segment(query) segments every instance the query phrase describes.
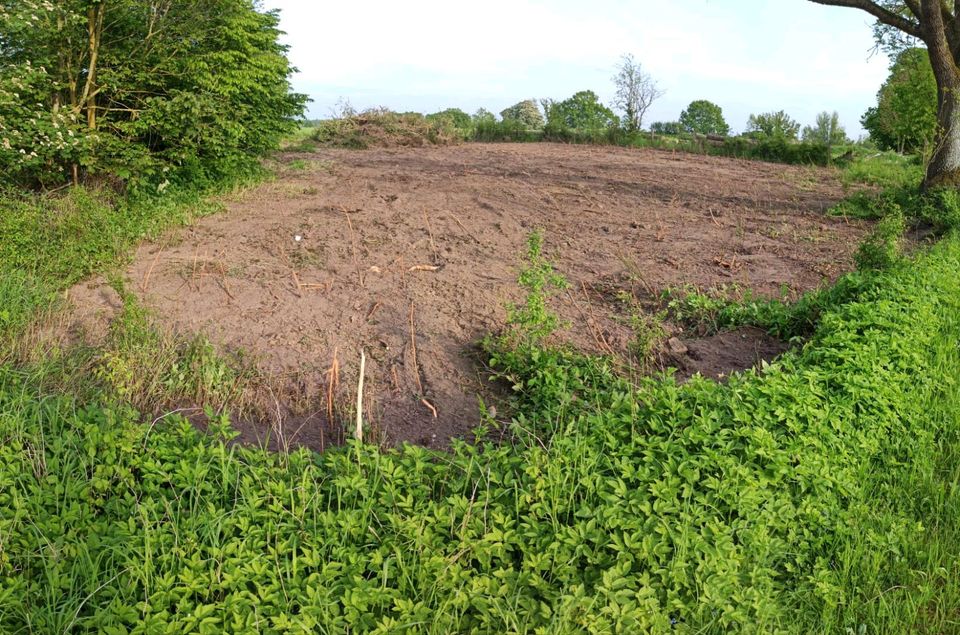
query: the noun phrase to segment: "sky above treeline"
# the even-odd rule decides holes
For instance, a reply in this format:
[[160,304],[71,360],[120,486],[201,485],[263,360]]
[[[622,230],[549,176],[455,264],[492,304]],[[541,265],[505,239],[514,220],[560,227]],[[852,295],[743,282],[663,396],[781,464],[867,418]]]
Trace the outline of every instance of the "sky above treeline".
[[264,0],[265,9],[279,9],[291,60],[300,72],[292,79],[296,90],[310,95],[309,118],[329,118],[339,100],[346,99],[358,110],[382,106],[398,111],[433,112],[454,106],[471,113],[481,107],[497,113],[524,98],[564,99],[581,90],[593,90],[609,105],[615,92],[612,78],[621,55],[631,53],[666,92],[653,106],[644,122],[673,121],[692,100],[707,99],[720,105],[734,132],[742,131],[750,114],[783,109],[802,124],[811,124],[818,112],[836,110],[852,138],[864,133],[859,121],[865,109],[875,104],[876,93],[888,73],[888,59],[873,50],[870,16],[858,10],[823,6],[804,0],[613,0],[569,1],[495,0],[473,3],[432,0],[319,3],[309,0]]

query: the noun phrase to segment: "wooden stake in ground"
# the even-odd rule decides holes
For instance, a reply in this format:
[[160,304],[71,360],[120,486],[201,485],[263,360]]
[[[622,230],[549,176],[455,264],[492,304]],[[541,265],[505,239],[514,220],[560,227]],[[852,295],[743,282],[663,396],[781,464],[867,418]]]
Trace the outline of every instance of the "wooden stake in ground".
[[365,364],[365,351],[361,348],[360,374],[358,382],[357,405],[356,419],[355,438],[359,441],[363,442],[362,415],[363,389],[364,384]]

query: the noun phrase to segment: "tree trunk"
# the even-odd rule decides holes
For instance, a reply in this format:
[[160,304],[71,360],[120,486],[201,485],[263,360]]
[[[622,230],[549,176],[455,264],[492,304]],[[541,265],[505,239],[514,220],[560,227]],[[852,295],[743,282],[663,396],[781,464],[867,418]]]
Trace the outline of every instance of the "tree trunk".
[[96,110],[96,81],[98,69],[97,65],[99,56],[103,24],[104,5],[102,3],[88,8],[88,37],[89,59],[86,82],[81,100],[86,110],[88,129],[93,130],[97,129]]
[[924,190],[939,187],[960,187],[960,71],[946,36],[946,28],[941,11],[940,2],[933,0],[924,0],[921,5],[921,24],[931,63],[938,88],[938,133],[933,155],[927,169],[923,185]]
[[938,122],[939,132],[932,157],[928,165],[923,187],[927,189],[939,187],[960,187],[960,87],[960,78],[956,83],[957,87],[939,87]]

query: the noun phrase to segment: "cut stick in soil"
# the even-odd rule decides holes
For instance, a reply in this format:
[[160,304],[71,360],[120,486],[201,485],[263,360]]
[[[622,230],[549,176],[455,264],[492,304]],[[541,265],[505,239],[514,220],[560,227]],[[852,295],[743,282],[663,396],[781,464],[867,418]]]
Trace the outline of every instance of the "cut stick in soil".
[[144,278],[143,282],[141,286],[141,290],[145,293],[148,289],[150,278],[163,250],[161,246],[157,252]]
[[361,347],[361,353],[360,370],[358,384],[356,412],[356,419],[355,438],[359,441],[363,441],[362,409],[363,401],[363,394],[365,367],[365,352]]
[[333,359],[330,367],[327,373],[328,377],[327,394],[327,413],[328,425],[333,426],[334,420],[334,399],[336,391],[339,385],[339,371],[338,350],[334,349]]
[[418,394],[422,396],[424,392],[420,376],[419,365],[417,359],[416,337],[414,323],[414,304],[411,303],[409,315],[409,321],[411,345],[412,358],[414,369],[414,373],[418,389]]
[[433,418],[438,418],[438,413],[435,407],[428,401],[423,397],[420,402],[425,406],[431,411]]

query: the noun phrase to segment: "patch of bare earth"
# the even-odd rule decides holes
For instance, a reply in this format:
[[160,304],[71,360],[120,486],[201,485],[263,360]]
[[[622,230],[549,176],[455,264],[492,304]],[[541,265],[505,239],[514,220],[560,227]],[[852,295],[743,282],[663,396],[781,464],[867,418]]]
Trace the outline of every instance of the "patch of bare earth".
[[[317,447],[342,438],[341,423],[349,419],[361,348],[367,353],[365,415],[382,440],[443,447],[452,437],[464,437],[479,423],[478,396],[490,396],[476,342],[505,325],[505,303],[522,299],[516,280],[531,230],[544,229],[547,253],[572,286],[556,299],[556,309],[569,324],[560,337],[588,351],[623,354],[634,335],[611,301],[611,284],[640,296],[687,283],[703,288],[737,284],[768,296],[811,289],[851,268],[851,254],[868,226],[824,215],[844,194],[831,171],[651,150],[545,144],[469,144],[415,149],[331,150],[285,155],[282,177],[228,203],[228,211],[141,247],[126,275],[130,288],[176,332],[205,333],[224,347],[246,350],[266,376],[276,379],[276,405],[302,443]],[[752,333],[721,336],[715,343],[684,341],[688,351],[673,359],[683,372],[721,375],[776,354],[783,348]],[[100,291],[84,284],[72,291],[82,313],[96,309]],[[330,370],[335,354],[341,367],[332,422],[328,421]],[[745,347],[739,358],[713,363],[710,350],[732,351],[724,336]],[[306,162],[306,169],[293,169],[292,161]]]

